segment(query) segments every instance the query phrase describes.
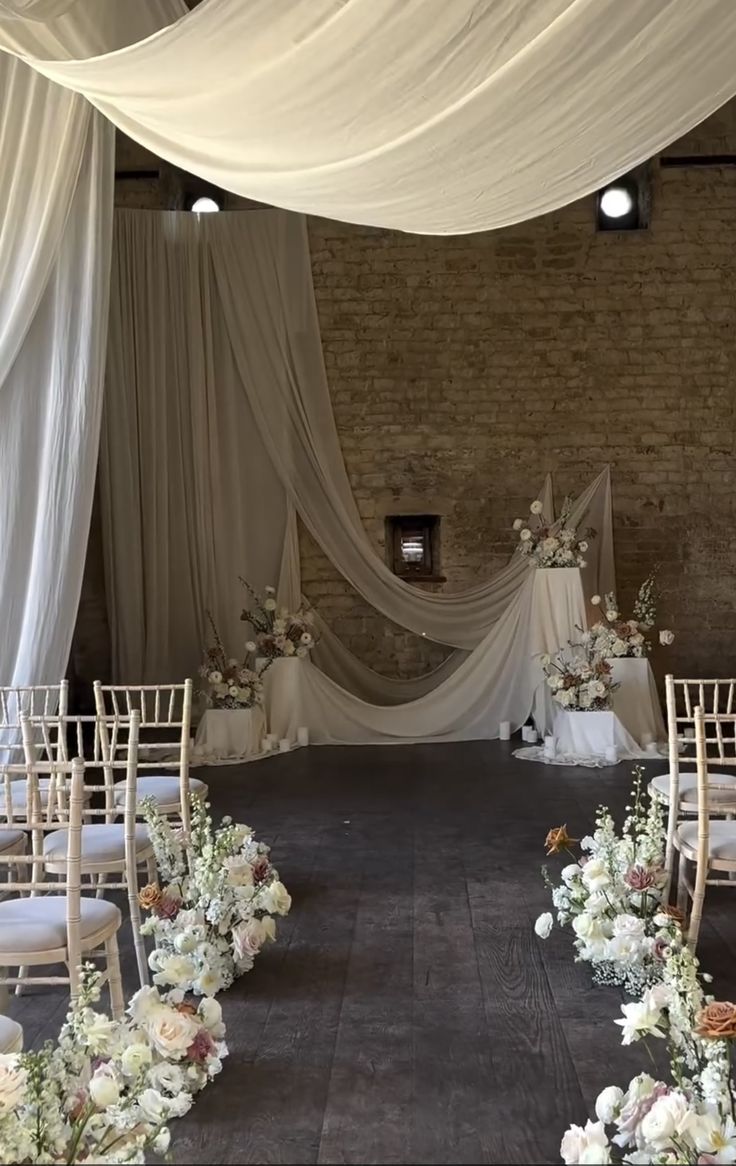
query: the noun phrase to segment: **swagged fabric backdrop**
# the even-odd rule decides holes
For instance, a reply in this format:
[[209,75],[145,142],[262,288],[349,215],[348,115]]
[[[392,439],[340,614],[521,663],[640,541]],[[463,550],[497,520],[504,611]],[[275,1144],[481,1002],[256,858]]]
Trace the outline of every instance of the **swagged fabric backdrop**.
[[[66,664],[79,598],[99,438],[111,255],[113,122],[154,152],[228,189],[287,209],[437,235],[494,228],[543,213],[581,196],[655,153],[733,96],[736,7],[728,0],[656,0],[624,6],[613,0],[444,2],[419,0],[289,0],[275,9],[269,0],[206,0],[190,14],[181,0],[127,0],[124,19],[117,0],[0,0],[0,143],[16,163],[3,171],[0,257],[8,293],[0,308],[0,444],[10,483],[0,504],[0,536],[9,552],[0,568],[2,682],[56,682]],[[191,672],[203,637],[207,604],[231,635],[242,595],[232,593],[239,570],[264,583],[279,571],[283,602],[299,598],[295,510],[355,589],[394,622],[457,649],[440,669],[414,682],[389,681],[362,666],[326,628],[308,686],[327,741],[494,735],[499,719],[525,720],[533,697],[529,658],[548,633],[533,626],[540,581],[518,557],[484,585],[452,596],[419,593],[389,572],[364,533],[342,461],[322,360],[304,219],[266,210],[210,217],[124,212],[117,214],[113,262],[107,397],[100,465],[109,589],[117,675],[138,681]],[[586,593],[613,585],[609,478],[605,472],[578,501],[575,515],[600,529],[586,582]]]

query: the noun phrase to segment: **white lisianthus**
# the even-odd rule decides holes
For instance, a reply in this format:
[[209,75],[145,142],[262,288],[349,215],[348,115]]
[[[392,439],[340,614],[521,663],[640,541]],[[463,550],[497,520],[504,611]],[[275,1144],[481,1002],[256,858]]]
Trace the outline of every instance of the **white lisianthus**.
[[623,1090],[616,1086],[609,1086],[600,1093],[595,1104],[595,1112],[597,1117],[604,1125],[611,1124],[615,1119],[619,1110],[624,1097]]
[[223,987],[223,980],[221,975],[211,968],[206,968],[193,983],[193,989],[196,994],[207,997],[211,997],[217,994]]
[[223,859],[223,865],[227,872],[227,883],[231,886],[243,887],[244,886],[252,886],[254,882],[253,871],[252,865],[237,855]]
[[522,528],[523,524],[523,520],[520,518],[516,518],[513,523],[513,530],[518,531]]
[[152,1060],[152,1054],[150,1046],[145,1043],[133,1043],[126,1048],[122,1054],[120,1062],[122,1070],[125,1076],[130,1077],[135,1077],[145,1067],[151,1064]]
[[544,939],[548,938],[553,927],[553,915],[549,912],[545,912],[538,917],[534,925],[535,932],[540,938]]
[[0,1054],[0,1114],[10,1113],[20,1105],[26,1088],[27,1080],[27,1074],[25,1068],[21,1065],[19,1054]]
[[156,974],[154,976],[154,983],[159,984],[177,986],[187,985],[196,977],[196,967],[193,961],[187,954],[176,954],[162,955],[154,949],[149,958],[149,964]]
[[622,1045],[628,1045],[646,1036],[653,1036],[664,1039],[665,1034],[662,1029],[658,1027],[662,1017],[661,1009],[657,1007],[645,996],[644,1000],[635,1002],[626,1003],[622,1005],[623,1019],[617,1019],[613,1022],[622,1027]]
[[147,1076],[149,1084],[159,1091],[171,1094],[178,1094],[184,1087],[184,1077],[181,1067],[177,1064],[164,1061],[152,1067]]
[[169,1107],[165,1098],[157,1089],[151,1088],[147,1088],[141,1092],[138,1101],[143,1116],[150,1122],[155,1125],[161,1124],[166,1118],[169,1111]]
[[611,1161],[609,1142],[602,1123],[588,1120],[585,1127],[571,1126],[562,1138],[560,1149],[560,1154],[566,1166],[577,1166],[584,1163],[599,1164],[603,1166]]
[[97,1108],[104,1109],[116,1104],[120,1097],[120,1083],[115,1068],[109,1063],[103,1063],[96,1070],[89,1082],[89,1095]]
[[621,936],[629,936],[635,938],[644,938],[646,930],[645,921],[637,916],[631,914],[625,913],[616,916],[613,921],[612,927],[614,935]]
[[659,641],[662,646],[669,646],[674,642],[675,636],[671,630],[667,629],[663,629],[659,634]]
[[537,499],[532,502],[530,506],[530,512],[535,515],[540,515],[543,511],[543,505],[541,501]]
[[532,532],[526,527],[521,530],[520,535],[520,539],[525,542],[530,540],[532,537]]
[[209,675],[209,679],[210,683],[215,684],[220,684],[222,681],[222,673],[218,670],[213,670]]
[[582,879],[586,886],[591,890],[597,890],[610,884],[610,876],[605,863],[601,858],[591,858],[582,868]]
[[561,870],[560,875],[561,878],[564,883],[569,886],[581,875],[581,866],[577,863],[570,863]]
[[264,608],[268,611],[275,611],[277,606],[276,602],[273,598],[267,598],[264,603]]
[[161,996],[155,987],[145,986],[136,991],[130,1000],[127,1011],[135,1023],[144,1026],[147,1021],[161,1005]]

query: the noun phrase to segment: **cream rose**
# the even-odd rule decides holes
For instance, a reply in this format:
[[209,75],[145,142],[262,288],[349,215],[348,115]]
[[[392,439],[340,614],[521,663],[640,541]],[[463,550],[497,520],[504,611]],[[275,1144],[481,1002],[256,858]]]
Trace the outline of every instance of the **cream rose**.
[[170,1057],[175,1060],[182,1058],[193,1041],[199,1030],[199,1024],[188,1014],[163,1004],[148,1018],[146,1029],[152,1045],[163,1057]]
[[232,943],[234,958],[240,962],[256,956],[260,951],[266,937],[261,921],[254,919],[250,919],[242,922],[235,927],[232,932]]
[[282,882],[276,880],[266,888],[262,899],[263,909],[269,913],[284,916],[289,912],[292,901],[291,897]]

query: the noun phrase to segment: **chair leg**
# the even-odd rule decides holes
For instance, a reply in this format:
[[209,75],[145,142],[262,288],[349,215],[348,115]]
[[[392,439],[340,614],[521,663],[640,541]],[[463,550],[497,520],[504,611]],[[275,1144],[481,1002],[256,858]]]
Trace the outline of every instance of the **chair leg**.
[[105,951],[112,1018],[118,1020],[123,1018],[125,1006],[122,983],[117,936],[114,932],[105,943]]
[[146,875],[148,883],[155,883],[158,879],[158,873],[156,864],[155,855],[148,858],[146,865]]
[[678,909],[686,916],[688,910],[689,894],[686,881],[687,871],[687,862],[684,856],[680,853],[678,865],[677,894],[676,904]]
[[105,885],[107,876],[105,872],[100,872],[97,876],[97,883],[95,897],[98,899],[104,898],[105,890]]
[[149,984],[149,979],[147,957],[144,940],[140,930],[140,907],[137,895],[137,889],[131,885],[129,880],[128,885],[128,896],[132,933],[140,984],[142,988]]
[[708,870],[706,865],[698,863],[693,894],[692,908],[687,930],[687,943],[690,950],[694,952],[697,945],[702,916]]
[[[29,966],[23,966],[18,969],[18,977],[20,978],[27,979],[29,974]],[[15,995],[18,996],[22,995],[23,989],[26,985],[19,983],[15,985]]]

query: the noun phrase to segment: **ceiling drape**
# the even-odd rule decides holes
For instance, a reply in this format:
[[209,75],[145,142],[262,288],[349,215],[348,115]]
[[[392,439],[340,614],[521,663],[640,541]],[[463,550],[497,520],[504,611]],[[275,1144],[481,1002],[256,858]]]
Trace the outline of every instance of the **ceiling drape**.
[[[57,60],[58,53],[25,50],[0,26],[0,47],[24,53],[45,76],[84,95],[124,131],[161,156],[232,191],[277,206],[339,219],[432,234],[452,234],[502,227],[563,206],[646,159],[689,130],[736,93],[736,4],[729,0],[453,0],[206,0],[188,15],[150,38],[114,53],[83,60]],[[102,0],[79,0],[72,10],[93,9]]]

